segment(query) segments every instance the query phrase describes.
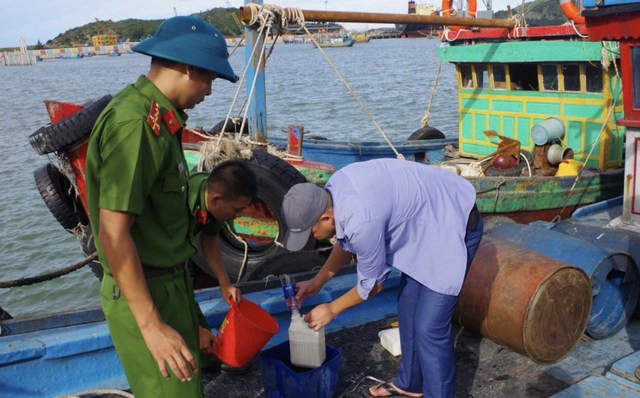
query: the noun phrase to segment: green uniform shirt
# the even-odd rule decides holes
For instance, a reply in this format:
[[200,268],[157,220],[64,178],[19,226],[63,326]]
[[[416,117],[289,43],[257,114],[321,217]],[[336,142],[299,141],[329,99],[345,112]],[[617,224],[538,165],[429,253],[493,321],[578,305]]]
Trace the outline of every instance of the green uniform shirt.
[[[187,183],[188,171],[180,143],[182,129],[187,118],[185,113],[176,109],[151,81],[142,75],[138,80],[115,95],[96,121],[89,142],[86,165],[86,181],[87,199],[93,235],[98,237],[100,209],[129,212],[137,216],[131,230],[143,266],[170,267],[184,261],[198,250],[190,230],[190,213],[187,203]],[[105,269],[109,270],[102,248],[96,238],[96,246]]]
[[220,232],[222,225],[219,221],[212,217],[206,210],[206,183],[209,176],[209,172],[202,172],[198,173],[193,173],[188,177],[189,193],[189,207],[193,215],[192,220],[192,237],[201,232],[210,236],[216,235]]

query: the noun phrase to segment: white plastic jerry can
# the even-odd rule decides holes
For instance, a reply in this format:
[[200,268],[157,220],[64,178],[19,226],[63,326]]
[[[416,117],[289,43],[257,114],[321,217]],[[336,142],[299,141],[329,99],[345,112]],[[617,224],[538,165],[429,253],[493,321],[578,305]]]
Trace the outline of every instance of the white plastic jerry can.
[[310,368],[316,368],[322,365],[326,357],[326,350],[324,328],[316,332],[310,328],[298,311],[292,311],[291,323],[288,332],[290,348],[290,359],[292,364],[296,366]]

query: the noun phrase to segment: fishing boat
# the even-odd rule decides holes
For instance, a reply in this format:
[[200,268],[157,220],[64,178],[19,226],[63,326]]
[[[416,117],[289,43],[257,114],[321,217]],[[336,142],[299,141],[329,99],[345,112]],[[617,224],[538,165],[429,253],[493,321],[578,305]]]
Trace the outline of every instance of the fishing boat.
[[[489,231],[490,238],[483,245],[482,266],[475,260],[470,272],[478,272],[472,281],[491,279],[486,285],[466,284],[456,318],[459,322],[510,349],[530,358],[548,371],[569,384],[578,383],[556,397],[580,397],[583,386],[598,388],[606,381],[609,396],[634,396],[640,389],[628,372],[635,357],[627,357],[618,362],[612,356],[636,351],[618,333],[624,326],[637,302],[639,285],[638,270],[639,256],[632,252],[624,253],[621,247],[595,250],[585,241],[573,246],[575,253],[588,246],[591,253],[600,253],[601,257],[578,256],[574,259],[548,248],[535,248],[497,237],[502,230],[503,237],[531,237],[521,223],[505,222]],[[0,321],[0,391],[10,397],[55,397],[65,394],[97,395],[101,393],[113,394],[128,387],[99,307],[27,319]],[[51,181],[81,192],[59,198],[63,203],[58,216],[76,226],[86,223],[78,209],[84,206],[82,172],[86,137],[70,134],[87,128],[78,126],[110,99],[106,97],[89,106],[55,103],[47,104],[52,122],[51,127],[30,138],[32,146],[41,153],[55,153],[63,156],[73,172],[75,185],[63,179]],[[582,208],[583,216],[572,218],[570,222],[603,225],[622,212],[622,222],[632,227],[640,222],[640,216],[635,205],[635,159],[637,155],[638,117],[632,110],[628,118],[627,142],[635,158],[627,160],[629,182],[623,203],[609,201]],[[383,291],[363,305],[351,309],[328,327],[328,333],[395,315],[399,275],[393,271]],[[239,283],[245,298],[257,303],[274,316],[280,325],[280,331],[267,344],[266,349],[286,340],[286,327],[289,317],[278,281],[265,277]],[[228,309],[215,287],[197,291],[196,297],[211,328],[219,327]],[[334,299],[353,287],[355,280],[352,267],[347,267],[344,274],[332,279],[319,294],[305,301],[306,308]],[[290,170],[283,164],[266,155],[256,169],[263,181],[270,180],[272,169]],[[554,226],[535,226],[540,243],[566,232],[552,231]],[[585,328],[594,334],[594,340],[611,339],[620,345],[582,344]],[[640,247],[639,234],[635,232],[617,240],[631,247]],[[509,273],[524,270],[529,277],[520,279],[521,284],[510,283]],[[264,134],[264,127],[258,117],[251,121],[252,133]],[[618,309],[616,321],[598,316],[612,307]],[[600,373],[601,369],[611,369],[607,381],[600,375],[589,383],[590,375]],[[53,179],[62,174],[48,166],[41,173]],[[631,46],[625,46],[628,64],[622,70],[632,70]],[[321,166],[311,163],[302,163],[312,171],[322,170]],[[540,275],[538,265],[550,266],[548,275]],[[312,276],[314,271],[298,273],[300,279]],[[531,284],[535,273],[540,285]],[[310,161],[296,159],[290,164]],[[455,23],[475,23],[459,19]],[[495,303],[503,303],[503,308],[496,308]],[[528,299],[517,303],[515,297]],[[292,135],[302,133],[292,128]],[[561,242],[571,242],[567,235]],[[603,359],[603,348],[609,354]],[[593,358],[585,364],[584,357]],[[255,102],[252,111],[259,110]],[[277,185],[276,190],[287,189]],[[640,39],[637,33],[634,44]]]
[[356,43],[366,43],[370,42],[371,38],[371,36],[366,32],[362,33],[357,33],[353,35],[353,37],[356,41]]
[[[457,74],[459,123],[458,158],[447,162],[472,182],[478,194],[478,206],[484,214],[500,214],[525,222],[541,219],[565,218],[580,206],[621,195],[623,187],[624,139],[625,128],[615,123],[622,117],[623,104],[620,78],[617,74],[618,47],[616,42],[594,42],[587,39],[587,30],[584,24],[569,24],[561,26],[531,27],[513,35],[507,29],[483,28],[476,30],[447,30],[439,50],[441,60],[455,64]],[[469,170],[463,159],[473,158],[481,163],[471,162],[483,172]],[[573,164],[579,168],[567,173],[562,170]]]
[[328,48],[351,47],[356,43],[356,40],[350,36],[346,35],[341,36],[321,38],[315,42],[316,47]]
[[[427,24],[416,24],[407,23],[403,24],[396,24],[396,29],[401,37],[413,38],[436,37],[442,32],[442,26]],[[440,10],[436,7],[432,5],[422,4],[416,4],[415,0],[409,0],[407,5],[408,7],[408,15],[438,15]]]
[[[624,127],[615,123],[622,117],[623,95],[617,69],[617,42],[592,42],[587,39],[587,30],[583,21],[557,26],[523,28],[514,24],[510,27],[481,27],[471,30],[454,25],[443,31],[439,52],[440,60],[455,65],[458,99],[450,105],[458,109],[458,131],[442,133],[436,126],[423,126],[405,141],[361,140],[355,142],[312,138],[305,141],[301,156],[311,161],[333,164],[337,169],[353,161],[402,155],[406,158],[449,168],[471,181],[476,188],[479,210],[486,215],[505,216],[517,221],[528,222],[541,219],[566,218],[578,207],[620,195],[623,189]],[[451,11],[451,1],[443,0],[443,17],[413,14],[404,19],[437,23],[438,18],[457,19]],[[568,19],[575,18],[576,10],[565,3],[563,9]],[[453,144],[443,137],[455,137],[457,143]],[[283,145],[275,136],[271,142]]]

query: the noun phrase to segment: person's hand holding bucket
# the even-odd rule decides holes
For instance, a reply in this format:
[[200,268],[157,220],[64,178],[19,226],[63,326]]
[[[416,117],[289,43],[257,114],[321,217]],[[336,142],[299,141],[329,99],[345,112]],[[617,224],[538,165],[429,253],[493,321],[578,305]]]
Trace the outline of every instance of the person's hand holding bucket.
[[231,367],[242,367],[249,363],[268,341],[279,329],[277,322],[269,313],[251,301],[244,299],[238,304],[234,299],[230,300],[231,308],[220,326],[217,338],[213,344],[213,351],[220,360]]
[[225,284],[224,287],[221,283],[220,288],[220,292],[221,296],[228,305],[232,307],[232,301],[235,301],[236,303],[240,303],[242,299],[241,295],[241,291],[235,286],[231,284]]
[[215,343],[215,341],[219,339],[219,337],[214,335],[209,329],[199,326],[199,347],[202,352],[212,355],[214,354],[213,348]]

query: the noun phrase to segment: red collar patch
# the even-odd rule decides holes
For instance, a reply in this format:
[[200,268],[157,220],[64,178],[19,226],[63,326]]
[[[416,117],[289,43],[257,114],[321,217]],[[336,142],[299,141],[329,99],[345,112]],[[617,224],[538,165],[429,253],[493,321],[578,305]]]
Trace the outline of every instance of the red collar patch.
[[147,118],[147,123],[152,129],[155,135],[158,136],[160,135],[160,117],[161,113],[159,104],[155,101],[152,102],[150,113]]

